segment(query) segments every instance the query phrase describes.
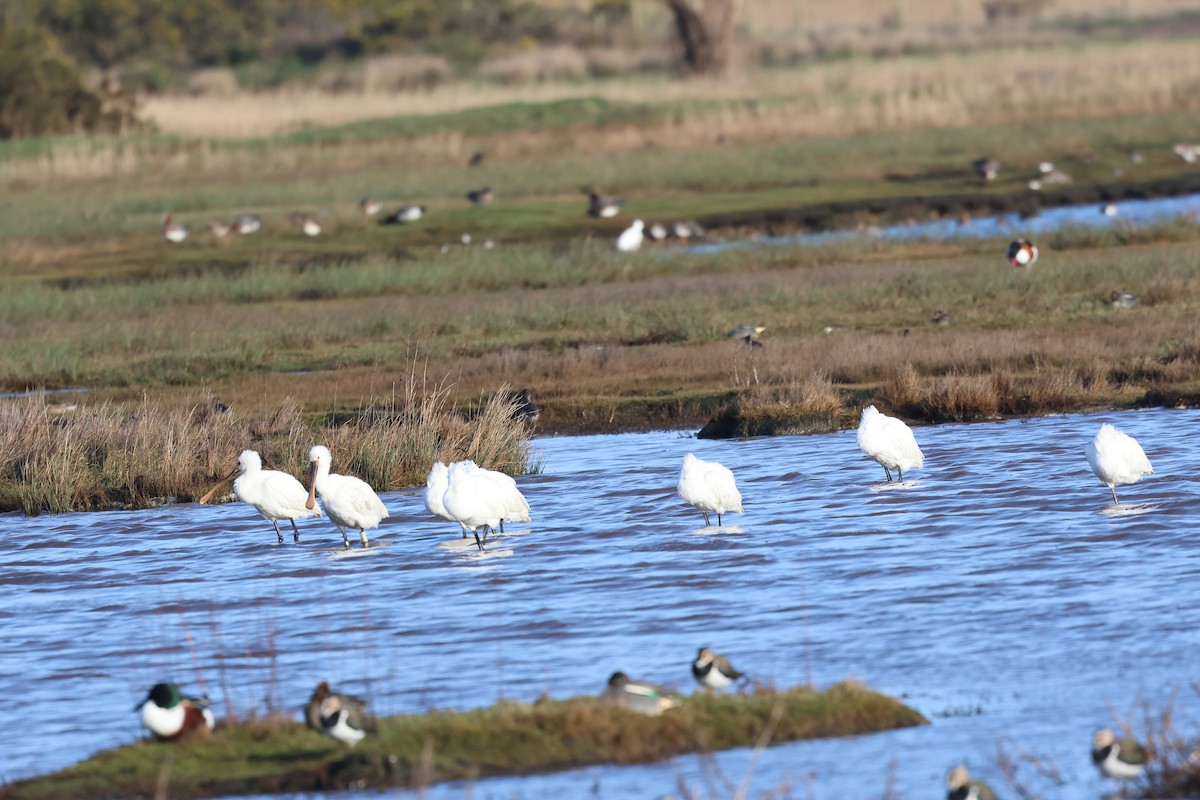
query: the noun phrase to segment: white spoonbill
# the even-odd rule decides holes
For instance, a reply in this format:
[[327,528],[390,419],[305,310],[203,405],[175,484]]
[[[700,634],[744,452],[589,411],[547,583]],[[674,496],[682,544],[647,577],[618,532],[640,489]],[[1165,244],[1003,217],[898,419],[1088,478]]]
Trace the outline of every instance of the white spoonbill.
[[[482,549],[489,533],[499,528],[503,521],[530,521],[528,504],[512,479],[500,473],[482,469],[470,461],[452,463],[448,469],[448,487],[443,497],[443,504],[447,513],[475,536],[477,546]],[[480,527],[485,530],[482,538],[477,534]]]
[[1115,503],[1120,505],[1114,486],[1132,484],[1138,481],[1145,475],[1154,473],[1152,467],[1142,448],[1134,438],[1106,423],[1101,426],[1093,441],[1086,446],[1086,456],[1093,471],[1103,484],[1109,487]]
[[317,494],[321,498],[324,509],[330,520],[340,531],[343,537],[344,547],[350,548],[346,528],[358,529],[363,547],[369,545],[366,530],[378,527],[381,521],[389,515],[388,509],[369,485],[357,477],[330,473],[331,453],[325,446],[317,445],[310,450],[311,482],[306,506],[311,509],[315,507]]
[[618,251],[625,252],[633,252],[638,250],[642,244],[644,223],[639,219],[635,219],[630,226],[620,234],[616,241],[616,247]]
[[718,463],[701,460],[689,452],[684,459],[678,483],[678,494],[686,502],[700,509],[704,517],[706,526],[709,525],[709,513],[716,513],[720,526],[722,514],[730,512],[743,513],[742,498],[736,486],[734,475],[729,469]]
[[896,470],[899,480],[903,480],[903,469],[924,468],[924,457],[909,426],[901,420],[882,414],[872,404],[863,410],[857,434],[857,444],[864,453],[884,467],[888,482],[892,481],[891,470]]
[[[447,521],[456,522],[458,521],[447,512],[443,500],[449,481],[449,473],[447,465],[443,462],[439,461],[434,463],[428,476],[424,499],[426,509],[432,514]],[[462,537],[466,538],[467,532],[465,526],[462,530]]]
[[240,454],[236,468],[203,497],[199,501],[200,505],[206,503],[223,483],[239,471],[241,475],[234,481],[233,488],[238,500],[253,506],[261,516],[271,521],[277,533],[278,541],[282,545],[284,538],[276,520],[285,519],[290,520],[294,533],[294,542],[299,542],[300,535],[294,520],[304,517],[321,517],[322,513],[319,507],[308,508],[306,504],[308,493],[298,479],[285,472],[263,469],[261,457],[255,450],[245,450]]

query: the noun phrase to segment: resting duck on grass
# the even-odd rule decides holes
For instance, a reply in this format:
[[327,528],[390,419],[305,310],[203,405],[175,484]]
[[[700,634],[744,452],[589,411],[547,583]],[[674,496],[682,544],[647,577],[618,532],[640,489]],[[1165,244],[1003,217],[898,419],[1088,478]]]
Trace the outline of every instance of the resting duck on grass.
[[193,733],[207,734],[213,728],[215,723],[208,699],[183,697],[175,683],[157,683],[149,692],[146,699],[134,708],[139,711],[143,725],[157,738],[163,740],[175,740]]
[[660,686],[633,680],[624,672],[618,671],[611,676],[602,697],[605,702],[621,706],[629,710],[646,715],[656,716],[679,705],[681,701]]
[[304,709],[305,721],[307,727],[327,735],[352,747],[365,736],[364,730],[366,702],[356,697],[331,691],[327,681],[321,681],[314,691]]

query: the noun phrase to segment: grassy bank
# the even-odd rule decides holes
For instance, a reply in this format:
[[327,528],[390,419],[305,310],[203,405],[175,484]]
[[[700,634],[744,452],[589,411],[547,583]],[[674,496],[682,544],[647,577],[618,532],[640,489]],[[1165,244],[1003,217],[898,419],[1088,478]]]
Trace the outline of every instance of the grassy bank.
[[380,719],[377,729],[352,750],[288,720],[223,726],[210,738],[179,745],[144,742],[103,752],[63,771],[0,788],[2,800],[76,799],[151,796],[162,779],[169,782],[171,797],[183,798],[355,788],[420,787],[441,781],[567,769],[596,764],[628,764],[658,761],[684,754],[826,737],[859,734],[924,724],[924,717],[897,701],[852,683],[839,683],[823,691],[806,688],[739,695],[694,695],[662,717],[649,717],[609,706],[592,697],[561,701],[541,700],[532,704],[506,703],[470,712],[440,712]]
[[203,494],[235,465],[242,449],[258,449],[268,467],[303,476],[308,470],[307,452],[315,444],[326,444],[334,455],[337,471],[360,476],[380,492],[423,484],[432,462],[469,458],[484,466],[517,475],[530,470],[527,424],[514,419],[511,394],[497,393],[468,419],[452,406],[443,388],[423,393],[411,382],[402,395],[382,398],[348,424],[335,425],[302,416],[295,403],[287,400],[274,409],[239,414],[210,396],[164,407],[145,400],[131,408],[105,404],[69,408],[37,396],[0,405],[0,510],[22,510],[27,514],[122,507],[145,507],[171,501],[190,501]]

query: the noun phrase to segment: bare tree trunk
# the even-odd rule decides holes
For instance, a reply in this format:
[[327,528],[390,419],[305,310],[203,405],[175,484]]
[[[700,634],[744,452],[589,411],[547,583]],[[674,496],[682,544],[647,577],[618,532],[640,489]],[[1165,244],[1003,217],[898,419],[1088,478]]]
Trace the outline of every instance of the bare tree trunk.
[[677,33],[684,49],[684,62],[693,73],[720,73],[728,66],[735,18],[743,0],[704,0],[704,13],[700,13],[688,0],[664,0],[672,15]]

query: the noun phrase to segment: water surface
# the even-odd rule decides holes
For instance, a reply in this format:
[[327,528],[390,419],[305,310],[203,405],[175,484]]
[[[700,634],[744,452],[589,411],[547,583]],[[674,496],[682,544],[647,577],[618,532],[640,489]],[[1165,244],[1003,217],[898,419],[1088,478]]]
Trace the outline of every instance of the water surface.
[[[905,699],[934,722],[920,729],[771,748],[753,770],[754,797],[786,782],[802,797],[879,796],[890,778],[902,796],[940,796],[946,769],[964,759],[977,775],[1006,789],[995,764],[998,735],[1059,766],[1061,786],[1025,776],[1049,798],[1097,798],[1107,790],[1087,757],[1093,729],[1166,702],[1176,688],[1180,727],[1194,730],[1199,704],[1189,688],[1200,643],[1193,611],[1200,558],[1194,432],[1200,428],[1200,411],[1165,409],[917,428],[928,463],[899,486],[885,486],[883,470],[858,452],[853,433],[704,442],[677,432],[540,439],[536,444],[547,472],[521,479],[535,522],[496,540],[485,554],[463,545],[456,527],[426,516],[419,491],[383,495],[393,515],[375,537],[385,545],[365,555],[339,558],[340,534],[324,520],[302,521],[302,543],[277,545],[271,525],[240,504],[40,517],[0,516],[0,693],[20,700],[21,723],[0,731],[1,776],[10,779],[50,770],[142,735],[132,707],[155,681],[167,679],[210,693],[220,713],[300,706],[320,679],[369,698],[376,714],[481,706],[503,697],[525,700],[599,692],[614,669],[692,691],[689,663],[702,644],[729,655],[738,668],[779,686],[854,678]],[[426,795],[437,798],[655,798],[691,784],[709,796],[728,796],[715,769],[737,784],[748,767],[745,750],[717,757],[439,786]],[[1119,492],[1130,510],[1117,514],[1083,457],[1084,444],[1106,420],[1140,439],[1158,474]],[[723,462],[736,473],[747,507],[714,530],[674,495],[679,466],[686,452]]]

